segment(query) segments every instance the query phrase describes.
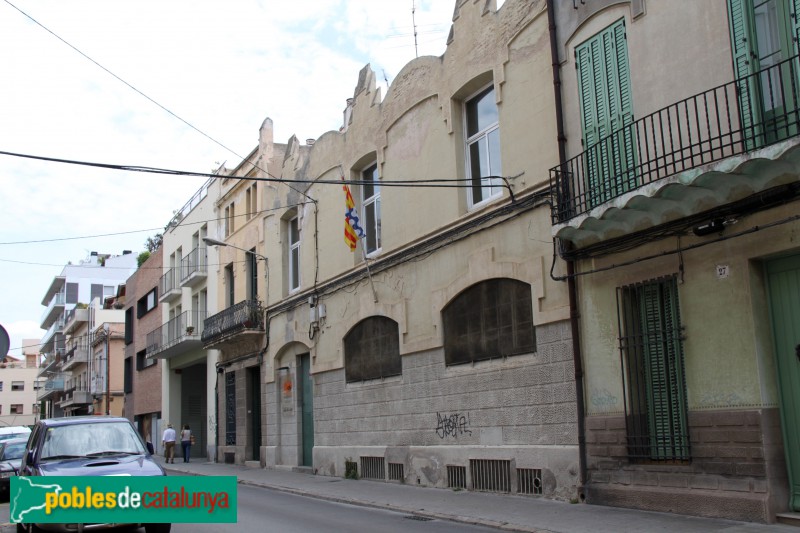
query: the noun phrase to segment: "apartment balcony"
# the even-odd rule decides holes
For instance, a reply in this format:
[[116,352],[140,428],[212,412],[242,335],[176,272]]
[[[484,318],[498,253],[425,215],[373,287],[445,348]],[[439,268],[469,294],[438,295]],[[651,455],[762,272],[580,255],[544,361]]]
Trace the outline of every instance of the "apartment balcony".
[[41,317],[40,326],[43,330],[49,328],[57,319],[63,315],[65,309],[66,299],[66,292],[59,292],[54,294],[52,298],[48,303],[46,308]]
[[186,311],[168,322],[148,333],[147,338],[146,353],[147,357],[154,357],[164,359],[174,357],[193,350],[202,349],[203,345],[201,338],[203,331],[206,312],[202,310],[198,311]]
[[77,307],[70,310],[65,314],[63,330],[65,334],[69,335],[74,331],[82,324],[88,322],[88,309],[84,308],[77,308]]
[[81,390],[74,390],[64,395],[59,404],[62,409],[70,407],[77,407],[93,403],[93,399],[91,394],[89,391]]
[[80,344],[69,348],[66,353],[61,366],[62,371],[68,371],[75,368],[79,365],[88,363],[88,356],[89,352],[87,346],[84,344]]
[[615,130],[577,156],[550,170],[551,188],[553,192],[552,217],[554,235],[580,249],[635,233],[641,233],[671,223],[684,224],[685,229],[709,223],[712,215],[717,220],[776,204],[800,194],[800,85],[798,57],[794,57],[745,78],[738,79],[682,100]]
[[51,400],[59,396],[64,391],[65,385],[65,378],[63,374],[54,374],[47,377],[47,380],[37,392],[37,401]]
[[232,306],[206,319],[202,336],[202,342],[205,348],[223,349],[227,348],[231,351],[248,350],[253,351],[258,348],[264,333],[264,312],[259,301],[246,300]]
[[48,352],[52,351],[60,336],[63,336],[64,319],[62,316],[52,324],[42,338],[41,341],[40,352]]
[[205,247],[197,247],[181,260],[181,279],[180,283],[181,287],[195,287],[205,282],[207,278],[207,255]]
[[180,268],[171,268],[160,278],[159,287],[159,301],[165,303],[171,303],[181,298],[181,288],[179,281]]

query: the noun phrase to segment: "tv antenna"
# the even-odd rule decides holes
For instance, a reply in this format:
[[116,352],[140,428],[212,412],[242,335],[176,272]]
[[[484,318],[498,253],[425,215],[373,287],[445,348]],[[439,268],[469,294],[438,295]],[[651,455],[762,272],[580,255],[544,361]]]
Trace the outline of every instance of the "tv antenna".
[[415,50],[415,57],[419,58],[418,57],[417,36],[417,29],[415,19],[415,0],[412,0],[412,20],[414,40]]

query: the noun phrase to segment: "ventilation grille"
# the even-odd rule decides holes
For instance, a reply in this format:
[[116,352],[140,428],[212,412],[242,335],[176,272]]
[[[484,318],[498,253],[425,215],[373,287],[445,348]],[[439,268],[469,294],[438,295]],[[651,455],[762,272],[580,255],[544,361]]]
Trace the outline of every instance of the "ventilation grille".
[[358,479],[358,465],[355,461],[345,460],[345,477],[348,479]]
[[473,489],[479,491],[500,492],[511,493],[511,460],[505,460],[475,459],[470,459],[470,465],[472,484]]
[[447,465],[447,472],[448,488],[453,488],[466,489],[466,467],[464,466]]
[[401,463],[388,463],[388,477],[390,481],[404,481],[404,465]]
[[542,488],[541,469],[517,468],[517,481],[518,493],[523,494],[538,495],[542,495]]
[[360,457],[361,477],[365,479],[384,480],[386,479],[385,470],[385,462],[383,457]]

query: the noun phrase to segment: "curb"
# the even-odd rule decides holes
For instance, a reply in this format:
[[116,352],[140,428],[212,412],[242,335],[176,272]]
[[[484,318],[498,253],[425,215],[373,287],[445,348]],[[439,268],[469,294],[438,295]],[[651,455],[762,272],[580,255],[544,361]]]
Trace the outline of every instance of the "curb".
[[[505,531],[523,533],[558,533],[550,530],[524,526],[469,516],[454,515],[430,511],[410,509],[400,506],[345,497],[330,496],[306,490],[261,482],[241,479],[237,475],[237,484],[268,489],[326,501],[379,509],[426,518],[441,520],[472,525],[476,525],[494,528]],[[187,475],[205,476],[206,474],[183,471],[164,467],[169,471]]]

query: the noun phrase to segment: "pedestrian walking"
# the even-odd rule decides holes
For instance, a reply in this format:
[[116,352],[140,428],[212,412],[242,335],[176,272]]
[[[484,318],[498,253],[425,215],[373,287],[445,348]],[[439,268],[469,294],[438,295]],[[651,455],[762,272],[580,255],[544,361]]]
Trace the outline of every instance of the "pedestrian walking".
[[183,457],[184,463],[190,462],[190,451],[193,438],[191,432],[189,424],[185,424],[180,434],[181,441],[183,453]]
[[167,463],[174,463],[174,450],[176,442],[176,433],[171,424],[169,422],[163,434],[162,443],[165,449],[165,458]]

